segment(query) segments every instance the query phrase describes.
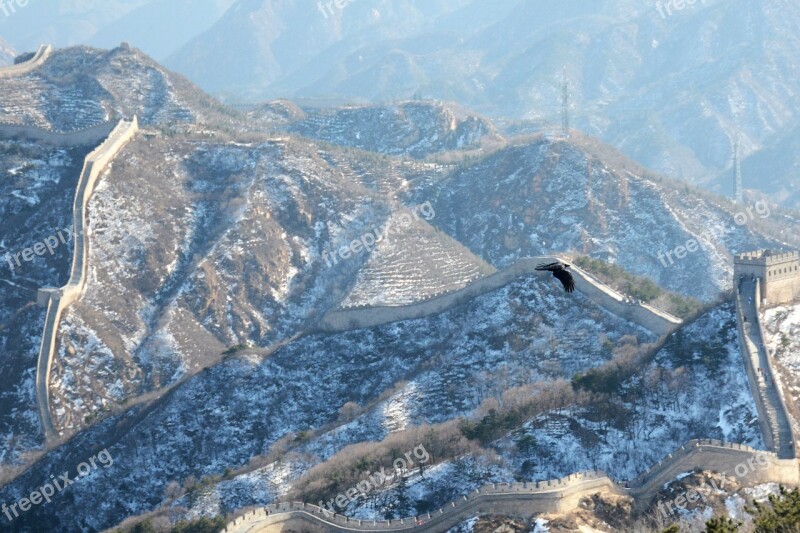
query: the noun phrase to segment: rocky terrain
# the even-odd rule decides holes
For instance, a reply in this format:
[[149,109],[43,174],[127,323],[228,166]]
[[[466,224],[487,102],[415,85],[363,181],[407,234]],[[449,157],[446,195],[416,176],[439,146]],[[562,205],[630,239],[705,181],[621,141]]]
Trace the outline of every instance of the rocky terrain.
[[[740,224],[742,207],[646,171],[598,141],[578,134],[569,139],[532,135],[504,139],[485,118],[435,102],[345,108],[325,113],[273,102],[247,114],[228,109],[134,49],[99,50],[81,47],[56,51],[41,68],[20,78],[0,79],[0,122],[68,131],[138,114],[143,129],[103,173],[89,205],[89,276],[82,300],[69,307],[61,322],[50,386],[54,419],[65,440],[45,451],[38,425],[33,384],[44,309],[35,306],[35,288],[63,284],[70,264],[66,247],[3,275],[0,385],[3,485],[0,500],[13,502],[48,479],[106,448],[115,461],[14,521],[11,530],[97,531],[160,508],[183,518],[224,514],[247,506],[294,498],[309,499],[333,489],[319,480],[359,457],[354,450],[408,450],[425,443],[436,458],[424,472],[410,472],[345,511],[359,517],[407,516],[489,482],[546,479],[596,467],[619,479],[630,479],[691,438],[714,438],[763,447],[737,346],[731,303],[713,304],[669,338],[661,339],[599,307],[579,292],[568,296],[550,276],[524,277],[438,315],[367,329],[322,334],[316,326],[327,311],[348,306],[408,304],[464,285],[526,256],[576,252],[611,261],[677,292],[712,303],[730,287],[730,254],[759,246],[777,246],[799,234],[797,218],[780,210],[754,211]],[[70,223],[72,197],[86,148],[49,147],[20,140],[3,141],[0,242],[12,255]],[[375,229],[402,226],[371,249],[343,257],[339,251]],[[657,255],[703,236],[709,245],[691,257],[666,266]]]
[[662,4],[612,0],[575,2],[554,6],[542,1],[506,0],[489,4],[475,0],[411,1],[398,8],[390,2],[352,3],[328,13],[298,0],[277,4],[269,0],[241,0],[206,32],[188,43],[166,63],[215,93],[243,95],[251,101],[274,97],[380,101],[420,95],[460,102],[487,115],[522,121],[512,127],[517,131],[552,131],[560,121],[561,85],[565,72],[570,84],[572,122],[577,128],[597,136],[646,166],[728,195],[732,192],[731,161],[735,142],[741,142],[747,188],[766,193],[787,207],[799,208],[800,190],[788,180],[797,164],[796,135],[799,111],[792,90],[798,80],[798,38],[794,30],[800,18],[800,6],[789,0],[771,0],[755,3],[744,0],[713,0],[668,10]]

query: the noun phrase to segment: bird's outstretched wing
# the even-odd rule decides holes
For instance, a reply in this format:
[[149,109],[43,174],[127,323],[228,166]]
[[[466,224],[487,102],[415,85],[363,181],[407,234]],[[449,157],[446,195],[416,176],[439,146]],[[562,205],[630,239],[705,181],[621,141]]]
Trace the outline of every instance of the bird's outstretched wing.
[[553,270],[553,275],[562,283],[566,292],[571,293],[575,291],[575,285],[573,277],[569,271],[564,268]]
[[559,262],[549,263],[550,264],[543,263],[536,266],[535,269],[538,271],[549,271],[553,272],[560,269],[564,269],[562,263]]

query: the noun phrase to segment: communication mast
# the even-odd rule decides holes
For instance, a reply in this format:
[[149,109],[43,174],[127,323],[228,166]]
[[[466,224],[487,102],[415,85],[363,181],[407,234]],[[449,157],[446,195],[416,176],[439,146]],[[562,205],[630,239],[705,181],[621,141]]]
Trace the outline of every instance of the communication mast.
[[743,183],[739,153],[739,143],[737,140],[734,146],[733,162],[734,176],[735,183],[734,184],[734,199],[737,204],[744,204]]

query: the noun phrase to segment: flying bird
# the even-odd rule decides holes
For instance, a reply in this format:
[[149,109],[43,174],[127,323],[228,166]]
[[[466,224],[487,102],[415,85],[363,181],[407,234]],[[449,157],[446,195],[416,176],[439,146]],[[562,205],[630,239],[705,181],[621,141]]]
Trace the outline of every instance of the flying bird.
[[547,264],[543,263],[536,266],[536,271],[548,271],[552,272],[553,276],[559,280],[563,285],[566,292],[571,293],[575,291],[575,285],[573,275],[566,269],[569,269],[571,265],[559,262],[556,262]]

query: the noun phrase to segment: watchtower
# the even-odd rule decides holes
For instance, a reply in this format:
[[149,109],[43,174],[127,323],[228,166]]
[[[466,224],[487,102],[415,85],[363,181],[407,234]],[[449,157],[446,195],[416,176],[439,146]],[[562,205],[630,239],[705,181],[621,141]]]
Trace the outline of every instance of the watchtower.
[[734,278],[736,282],[743,277],[747,278],[753,276],[760,279],[762,303],[766,305],[777,305],[791,302],[796,299],[800,298],[800,254],[796,250],[791,252],[768,250],[758,250],[741,254],[735,256],[734,265]]

